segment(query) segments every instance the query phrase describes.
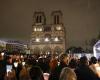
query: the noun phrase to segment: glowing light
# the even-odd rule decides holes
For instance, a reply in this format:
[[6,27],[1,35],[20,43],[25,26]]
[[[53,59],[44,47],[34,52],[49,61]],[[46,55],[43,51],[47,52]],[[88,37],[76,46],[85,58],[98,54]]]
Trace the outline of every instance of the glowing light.
[[40,28],[39,31],[42,31],[42,28]]
[[99,58],[100,52],[100,39],[93,47],[94,56],[98,58]]
[[38,62],[38,60],[35,61]]
[[42,58],[42,56],[38,57],[41,58]]
[[2,52],[1,55],[4,56],[4,52]]
[[46,56],[43,57],[46,58]]
[[59,41],[58,37],[57,37],[53,40],[55,41]]
[[21,55],[21,58],[23,58],[23,55]]
[[100,47],[96,48],[99,50],[100,50]]
[[18,66],[18,62],[14,62],[14,67],[17,68]]
[[45,41],[48,42],[50,40],[47,38],[45,38]]
[[38,38],[36,38],[36,42],[40,42],[40,39]]
[[58,62],[58,65],[60,65],[60,62]]
[[49,54],[50,54],[50,52],[46,53]]
[[36,27],[35,29],[34,27],[34,31],[37,31]]
[[61,27],[59,26],[58,25],[57,30],[61,30]]
[[24,60],[22,63],[23,67],[25,64]]

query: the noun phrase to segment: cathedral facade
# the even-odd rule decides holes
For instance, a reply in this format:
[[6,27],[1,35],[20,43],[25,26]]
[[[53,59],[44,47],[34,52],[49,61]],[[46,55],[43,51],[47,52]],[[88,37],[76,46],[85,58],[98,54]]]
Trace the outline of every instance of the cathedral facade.
[[34,12],[33,19],[32,31],[30,43],[30,49],[32,54],[60,54],[65,52],[65,43],[66,45],[65,40],[66,42],[65,38],[66,40],[65,35],[65,28],[63,24],[62,19],[63,15],[61,11],[54,11],[52,12],[50,18],[51,16],[51,22],[50,24],[46,24],[46,17],[44,12]]

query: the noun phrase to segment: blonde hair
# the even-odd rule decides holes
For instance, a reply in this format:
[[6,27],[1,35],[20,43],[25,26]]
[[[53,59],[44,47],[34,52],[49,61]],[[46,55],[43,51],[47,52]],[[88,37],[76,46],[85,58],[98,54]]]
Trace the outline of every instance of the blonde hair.
[[63,68],[60,75],[60,79],[58,80],[77,80],[77,78],[75,72],[71,69],[67,67]]

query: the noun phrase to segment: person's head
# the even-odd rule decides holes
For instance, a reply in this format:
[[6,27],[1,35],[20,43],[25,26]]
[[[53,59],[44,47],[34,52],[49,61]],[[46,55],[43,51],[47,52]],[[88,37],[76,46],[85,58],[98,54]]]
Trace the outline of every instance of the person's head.
[[88,60],[86,56],[84,56],[80,58],[80,64],[88,65]]
[[100,57],[99,55],[98,61],[100,64]]
[[6,59],[8,63],[12,63],[12,58],[9,56],[7,56]]
[[61,54],[60,57],[60,62],[62,62],[66,64],[68,63],[69,58],[67,54]]
[[71,59],[68,66],[71,68],[76,68],[77,66],[77,61],[75,59]]
[[34,66],[30,69],[29,74],[31,79],[34,80],[44,80],[43,74],[41,68],[37,66]]
[[58,80],[76,80],[77,78],[75,72],[71,69],[67,67],[63,68],[60,75],[60,79]]
[[97,62],[97,61],[96,57],[91,57],[91,58],[90,60],[91,64],[96,64]]

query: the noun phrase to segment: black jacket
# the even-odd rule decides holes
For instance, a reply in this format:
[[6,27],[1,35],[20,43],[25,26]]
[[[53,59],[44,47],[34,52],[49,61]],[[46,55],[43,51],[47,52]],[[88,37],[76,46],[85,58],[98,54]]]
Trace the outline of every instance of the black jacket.
[[75,71],[77,78],[77,80],[100,80],[100,78],[88,67],[90,66],[83,64],[85,65],[79,65],[78,69],[77,67]]
[[61,61],[60,65],[55,68],[54,71],[51,72],[49,78],[49,80],[59,80],[60,75],[61,71],[64,67],[67,67],[67,65],[62,62]]

